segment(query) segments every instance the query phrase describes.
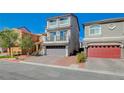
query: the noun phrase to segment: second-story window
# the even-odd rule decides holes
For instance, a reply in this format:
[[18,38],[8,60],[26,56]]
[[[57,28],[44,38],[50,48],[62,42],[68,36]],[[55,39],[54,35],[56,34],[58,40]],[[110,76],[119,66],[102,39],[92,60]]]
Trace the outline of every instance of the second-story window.
[[90,33],[89,31],[90,35],[101,35],[101,25],[93,25],[95,26],[90,26]]
[[56,20],[50,20],[49,23],[49,25],[56,25]]
[[68,24],[69,23],[69,19],[67,18],[60,18],[59,21],[60,24]]

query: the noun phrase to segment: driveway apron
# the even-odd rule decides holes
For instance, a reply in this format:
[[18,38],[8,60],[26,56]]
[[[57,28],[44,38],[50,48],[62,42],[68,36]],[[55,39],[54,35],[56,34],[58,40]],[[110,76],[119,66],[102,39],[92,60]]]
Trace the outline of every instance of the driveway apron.
[[124,75],[124,59],[110,59],[96,58],[88,58],[87,63],[86,61],[85,69],[93,70],[97,71],[108,72],[118,74]]

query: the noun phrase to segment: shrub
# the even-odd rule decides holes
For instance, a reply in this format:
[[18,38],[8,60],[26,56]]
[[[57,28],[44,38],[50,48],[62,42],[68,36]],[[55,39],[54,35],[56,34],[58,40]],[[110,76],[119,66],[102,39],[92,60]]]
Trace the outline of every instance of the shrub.
[[0,56],[0,58],[15,58],[15,56]]
[[80,63],[85,62],[87,58],[85,53],[83,52],[79,53],[78,53],[76,57],[77,57],[77,62]]

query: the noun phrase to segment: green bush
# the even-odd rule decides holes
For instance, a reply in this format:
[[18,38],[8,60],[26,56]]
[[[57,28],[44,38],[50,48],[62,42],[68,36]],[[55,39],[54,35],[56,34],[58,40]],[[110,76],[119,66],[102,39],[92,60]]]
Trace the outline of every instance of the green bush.
[[0,56],[0,58],[15,58],[15,56]]
[[80,63],[85,62],[87,58],[85,53],[83,52],[79,53],[78,53],[76,57],[77,57],[77,62]]

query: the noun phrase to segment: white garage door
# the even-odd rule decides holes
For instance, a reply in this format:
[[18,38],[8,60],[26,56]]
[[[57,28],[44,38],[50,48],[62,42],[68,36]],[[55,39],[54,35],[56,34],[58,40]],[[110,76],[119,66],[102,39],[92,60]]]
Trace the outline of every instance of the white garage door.
[[64,46],[47,46],[47,55],[54,56],[65,56],[66,55],[65,48]]

